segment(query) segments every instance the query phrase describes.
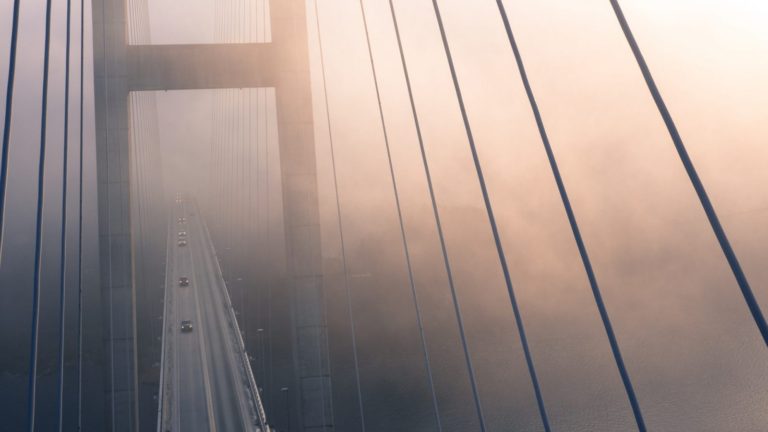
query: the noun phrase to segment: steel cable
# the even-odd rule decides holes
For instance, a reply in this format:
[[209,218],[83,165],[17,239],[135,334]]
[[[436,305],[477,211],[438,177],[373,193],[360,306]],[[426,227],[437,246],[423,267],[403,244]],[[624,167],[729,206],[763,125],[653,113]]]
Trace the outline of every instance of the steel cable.
[[363,0],[359,1],[365,33],[367,47],[375,90],[379,115],[383,134],[387,157],[389,172],[392,184],[396,206],[401,239],[403,246],[410,288],[415,310],[421,345],[434,413],[437,430],[442,432],[442,427],[438,402],[436,394],[433,375],[422,315],[421,307],[415,285],[411,259],[403,218],[399,192],[393,164],[388,134],[382,106],[380,90],[372,50],[366,15]]
[[11,125],[13,106],[13,100],[17,53],[20,0],[14,0],[12,14],[12,22],[11,39],[9,53],[9,63],[7,81],[2,149],[0,149],[0,261],[2,258],[5,208],[10,140]]
[[77,339],[76,343],[77,347],[77,404],[78,408],[77,417],[77,431],[82,431],[82,371],[83,355],[82,342],[83,320],[83,284],[82,280],[83,234],[82,230],[83,226],[83,152],[84,144],[83,136],[84,92],[84,14],[85,0],[80,0],[80,49],[79,116],[79,160],[78,167],[79,171],[78,176],[78,242],[77,249],[78,259],[77,278],[78,284]]
[[67,220],[67,201],[69,138],[69,104],[70,70],[71,22],[71,0],[66,0],[66,28],[64,110],[63,147],[62,195],[61,208],[60,261],[60,271],[59,326],[59,347],[58,404],[58,431],[63,431],[64,376],[65,339],[66,307],[66,258],[67,252],[66,248]]
[[324,55],[321,34],[318,5],[318,1],[314,0],[316,28],[320,58],[322,81],[328,131],[335,198],[336,210],[337,211],[341,253],[342,257],[342,270],[347,303],[347,312],[349,317],[353,355],[354,371],[358,404],[358,408],[360,416],[361,431],[365,432],[366,429],[360,377],[358,352],[356,331],[351,290],[349,286],[346,253],[344,240],[342,218],[336,165],[328,97]]
[[51,8],[52,0],[46,0],[44,56],[42,90],[40,141],[40,149],[38,167],[38,176],[36,210],[36,225],[32,309],[32,322],[30,346],[28,388],[28,431],[35,432],[36,389],[39,325],[39,319],[41,280],[42,230],[45,184],[45,164],[47,137],[47,122],[48,92],[50,61]]
[[748,307],[765,343],[768,345],[768,324],[754,295],[747,278],[742,269],[738,259],[719,220],[713,205],[687,151],[673,119],[664,101],[641,51],[617,0],[609,0],[622,30],[635,58],[654,101],[667,129],[693,187],[700,201],[708,220],[733,273]]
[[614,359],[618,369],[637,424],[640,431],[645,431],[644,421],[634,389],[623,359],[613,327],[610,319],[584,242],[552,148],[529,79],[504,6],[502,0],[496,0],[497,4],[515,59],[522,82],[533,113],[542,142],[573,234],[604,328],[606,332]]
[[550,430],[549,424],[538,379],[519,307],[516,299],[506,258],[486,183],[467,113],[457,74],[437,0],[432,0],[434,10],[442,40],[463,122],[471,152],[482,196],[504,278],[510,300],[526,362],[538,405],[543,425],[546,431]]

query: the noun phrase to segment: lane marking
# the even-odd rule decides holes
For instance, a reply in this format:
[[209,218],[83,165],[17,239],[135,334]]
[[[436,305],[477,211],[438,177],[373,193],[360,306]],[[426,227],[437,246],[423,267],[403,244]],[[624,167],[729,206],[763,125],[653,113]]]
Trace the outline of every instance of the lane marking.
[[216,432],[216,424],[214,414],[211,391],[211,383],[209,373],[208,359],[206,353],[208,352],[206,347],[203,322],[199,302],[197,276],[196,278],[197,270],[193,252],[189,253],[192,266],[192,273],[193,279],[192,281],[194,293],[196,313],[200,329],[197,331],[200,345],[200,354],[203,365],[203,374],[206,399],[208,414],[209,431]]
[[[178,393],[179,387],[178,338],[174,323],[178,314],[176,310],[179,306],[175,298],[175,288],[174,284],[175,278],[178,274],[179,260],[178,251],[173,253],[173,262],[172,273],[170,283],[170,293],[169,298],[165,301],[171,301],[171,314],[166,324],[170,326],[172,335],[173,375],[173,388]],[[180,430],[181,426],[179,394],[171,394],[173,398],[172,402],[174,407],[173,422],[176,430]],[[175,224],[172,223],[169,231],[169,242],[168,247],[173,248],[174,241],[173,234],[175,231]],[[173,217],[175,221],[176,216],[174,211]]]
[[[226,361],[229,365],[230,375],[237,384],[241,378],[247,378],[248,372],[242,369],[249,366],[235,359],[240,353],[240,348],[245,350],[239,335],[239,326],[229,298],[228,290],[208,231],[201,218],[197,221],[201,226],[203,246],[203,259],[213,271],[208,274],[209,282],[209,295],[213,301],[212,308],[223,310],[224,316],[216,315],[219,319],[215,321],[221,330],[226,353]],[[247,430],[253,430],[253,420],[258,418],[257,414],[250,411],[259,409],[248,403],[248,398],[241,385],[235,385],[235,391],[238,397],[241,424]],[[245,377],[238,375],[245,374]],[[250,414],[254,414],[253,419]]]
[[[233,343],[232,339],[236,330],[229,321],[229,317],[226,304],[222,298],[221,290],[226,288],[222,280],[217,277],[210,255],[210,251],[206,242],[202,251],[204,260],[209,269],[214,271],[208,273],[208,288],[207,293],[213,313],[213,321],[221,336],[221,342],[224,346],[224,361],[229,366],[227,375],[232,379],[238,407],[239,421],[244,430],[249,431],[253,429],[252,420],[249,416],[250,411],[247,397],[242,387],[242,365],[233,357],[238,352]],[[217,313],[217,311],[222,311],[224,315]]]

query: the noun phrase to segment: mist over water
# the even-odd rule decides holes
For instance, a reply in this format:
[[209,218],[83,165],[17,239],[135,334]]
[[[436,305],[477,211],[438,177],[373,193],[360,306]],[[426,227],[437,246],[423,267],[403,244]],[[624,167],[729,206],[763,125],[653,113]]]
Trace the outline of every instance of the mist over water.
[[[649,431],[762,431],[768,429],[768,365],[765,348],[607,1],[504,1]],[[347,287],[355,326],[362,401],[367,431],[435,431],[432,406],[358,0],[335,0],[318,3],[328,101],[326,108],[313,2],[307,2],[324,281],[336,430],[360,431]],[[551,424],[556,431],[628,431],[636,428],[496,6],[494,1],[445,0],[439,2]],[[760,2],[625,0],[621,3],[760,304],[768,306],[768,173],[768,59],[768,7]],[[543,431],[430,0],[394,2],[448,251],[489,430]],[[147,92],[156,101],[159,148],[154,162],[166,206],[181,192],[200,201],[219,253],[247,247],[240,236],[253,234],[265,248],[248,258],[230,252],[229,267],[270,281],[286,275],[282,199],[281,152],[273,88]],[[388,4],[366,0],[365,8],[406,235],[444,431],[479,430]],[[38,32],[44,1],[24,2],[5,229],[0,278],[0,423],[23,424],[26,384],[34,231],[33,219],[39,112],[42,39]],[[58,245],[63,84],[62,24],[56,20],[49,120],[50,153],[46,171],[41,346],[55,347],[58,340]],[[179,19],[177,1],[157,0],[149,4],[152,43],[213,43],[215,32],[207,0],[190,1]],[[86,123],[87,285],[98,290],[95,161],[91,120]],[[262,324],[269,307],[260,288],[231,284],[233,301],[252,332]],[[55,390],[55,348],[40,351],[41,401]],[[8,41],[10,0],[0,5],[0,40]],[[283,417],[284,401],[271,399],[271,414]],[[7,71],[7,42],[0,47],[0,70]],[[221,142],[222,124],[241,135]],[[346,267],[342,262],[339,226],[343,229]],[[260,342],[252,333],[245,342],[256,348]],[[86,115],[94,116],[89,89]]]

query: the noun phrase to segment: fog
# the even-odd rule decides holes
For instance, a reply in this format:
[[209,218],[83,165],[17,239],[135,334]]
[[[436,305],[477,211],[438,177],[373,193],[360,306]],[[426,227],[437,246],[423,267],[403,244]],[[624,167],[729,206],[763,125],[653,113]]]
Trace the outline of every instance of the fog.
[[[506,0],[505,5],[648,427],[655,431],[762,431],[768,423],[768,364],[762,340],[607,1]],[[355,0],[334,0],[307,4],[314,124],[335,424],[338,431],[360,430],[346,284],[350,285],[366,430],[434,430],[434,419],[359,3]],[[553,431],[625,431],[636,426],[494,1],[440,0],[440,4],[469,116]],[[624,11],[761,306],[768,305],[768,123],[768,5],[759,1],[623,0]],[[456,286],[489,430],[543,430],[430,0],[394,1]],[[176,192],[188,193],[202,202],[213,229],[259,235],[268,247],[265,272],[285,275],[281,163],[274,88],[148,92],[140,96],[157,105],[156,176],[168,203]],[[445,431],[478,430],[456,323],[388,3],[365,0],[365,9],[406,236]],[[11,161],[1,272],[2,379],[9,382],[24,374],[27,351],[6,349],[29,338],[8,329],[27,324],[35,221],[31,215],[38,134],[41,58],[42,36],[32,31],[45,4],[37,0],[25,3]],[[149,1],[151,43],[210,43],[219,40],[211,1],[178,1]],[[255,2],[250,27],[241,28],[239,42],[270,40],[262,2]],[[53,82],[51,161],[60,161],[61,88]],[[56,289],[57,247],[51,240],[45,260],[50,292]],[[56,194],[46,196],[47,239],[57,236]],[[0,3],[0,39],[8,41],[10,0]],[[55,67],[62,68],[62,27],[55,27]],[[237,138],[221,141],[220,127],[236,120]],[[51,167],[46,185],[59,190],[60,168]],[[25,402],[2,390],[3,402],[23,408]],[[56,316],[57,297],[50,297],[42,315]],[[255,320],[269,306],[245,302]],[[7,42],[0,49],[0,70],[7,71]],[[347,274],[343,273],[339,227],[343,230]],[[226,191],[230,206],[217,205],[217,191]],[[89,174],[95,171],[94,149],[89,147]],[[324,75],[321,67],[317,22],[322,37]],[[244,266],[264,258],[240,257]],[[218,250],[234,246],[219,240]]]

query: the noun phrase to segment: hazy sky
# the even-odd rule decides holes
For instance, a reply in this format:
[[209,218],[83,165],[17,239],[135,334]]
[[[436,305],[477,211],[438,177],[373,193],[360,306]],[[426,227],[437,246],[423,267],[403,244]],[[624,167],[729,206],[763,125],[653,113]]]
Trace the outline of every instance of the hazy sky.
[[[759,430],[764,424],[765,383],[758,385],[753,380],[764,375],[763,347],[635,64],[607,2],[530,1],[506,3],[556,153],[649,424],[657,430],[728,430],[736,417],[742,430]],[[555,428],[572,430],[629,429],[626,407],[587,285],[494,2],[441,2],[471,121],[501,227],[516,289]],[[762,25],[768,10],[763,4],[723,2],[622,2],[693,157],[762,303],[767,300],[765,163],[768,159],[766,116],[768,42]],[[477,333],[498,329],[472,345],[488,354],[478,367],[488,394],[528,392],[527,402],[495,402],[496,415],[528,408],[529,423],[517,417],[512,425],[536,425],[535,412],[491,240],[459,115],[429,1],[396,2],[418,107],[437,186],[468,324]],[[396,238],[390,189],[357,1],[321,3],[320,13],[342,199],[347,239]],[[429,231],[431,222],[415,140],[385,2],[366,2],[387,122],[411,232]],[[425,240],[425,267],[439,272],[440,267],[433,235]],[[375,259],[363,254],[352,257],[351,269],[361,272]],[[316,93],[316,112],[322,113],[321,93]],[[509,376],[500,372],[509,367],[517,371]],[[417,266],[417,279],[428,271]]]
[[[609,5],[605,0],[506,0],[509,16],[611,317],[650,431],[762,431],[768,423],[768,359],[763,345]],[[441,0],[440,5],[531,346],[554,431],[632,431],[632,419],[494,0]],[[768,309],[768,78],[768,3],[754,0],[623,0],[622,6],[759,301]],[[363,386],[371,430],[393,430],[400,412],[417,431],[431,426],[429,404],[401,405],[411,394],[425,395],[415,324],[358,0],[323,0],[319,9],[343,226],[349,262],[358,314]],[[540,430],[535,404],[486,217],[430,0],[395,0],[395,4],[438,201],[489,421],[494,430]],[[417,287],[422,297],[432,357],[440,359],[435,378],[450,430],[475,426],[432,214],[387,1],[364,1]],[[158,100],[165,157],[190,166],[203,166],[210,133],[210,97],[159,93]],[[324,249],[331,269],[339,255],[338,227],[315,26],[313,1],[308,13]],[[153,43],[211,43],[214,33],[211,0],[185,0],[181,20],[179,0],[150,0],[151,28]],[[341,377],[335,392],[351,394],[348,346],[343,291],[329,282],[329,309],[335,373]],[[25,132],[12,150],[17,165],[35,161],[36,81],[30,80],[16,121]],[[24,25],[39,22],[42,0],[25,1]],[[10,0],[1,0],[0,40],[7,41]],[[26,74],[38,73],[40,61],[34,55],[21,62]],[[18,178],[9,197],[28,209]],[[21,39],[26,49],[39,49],[39,37],[30,32]],[[337,404],[339,422],[343,425],[356,406]],[[13,229],[29,233],[29,222],[19,214]],[[7,43],[0,46],[0,70],[7,70]]]
[[[767,420],[763,408],[768,397],[764,348],[607,1],[509,1],[505,2],[556,154],[647,420],[652,430],[760,430]],[[556,430],[631,430],[632,420],[504,31],[494,1],[447,0],[440,2],[472,125],[489,185],[546,401]],[[758,1],[637,1],[621,3],[760,301],[767,303],[768,190],[765,167],[768,162],[768,30],[768,6]],[[399,392],[386,392],[402,367],[387,364],[383,342],[415,335],[393,199],[358,0],[319,2],[331,120],[350,273],[374,275],[355,284],[355,302],[360,311],[359,333],[369,409],[397,406]],[[395,2],[452,261],[490,422],[501,429],[536,430],[539,426],[531,391],[450,78],[429,0]],[[386,1],[365,1],[372,44],[418,289],[424,297],[428,333],[435,358],[452,358],[438,368],[438,389],[457,425],[472,418],[463,372],[448,295],[389,11]],[[309,8],[318,163],[325,228],[324,247],[329,258],[339,256],[335,203],[312,1]],[[203,0],[189,3],[187,19],[151,28],[156,43],[202,42],[211,37],[211,17]],[[170,0],[153,2],[154,24],[177,5]],[[382,417],[372,416],[372,427],[385,428]],[[342,303],[343,293],[331,290],[331,299]],[[411,360],[418,360],[418,350],[411,343]]]

